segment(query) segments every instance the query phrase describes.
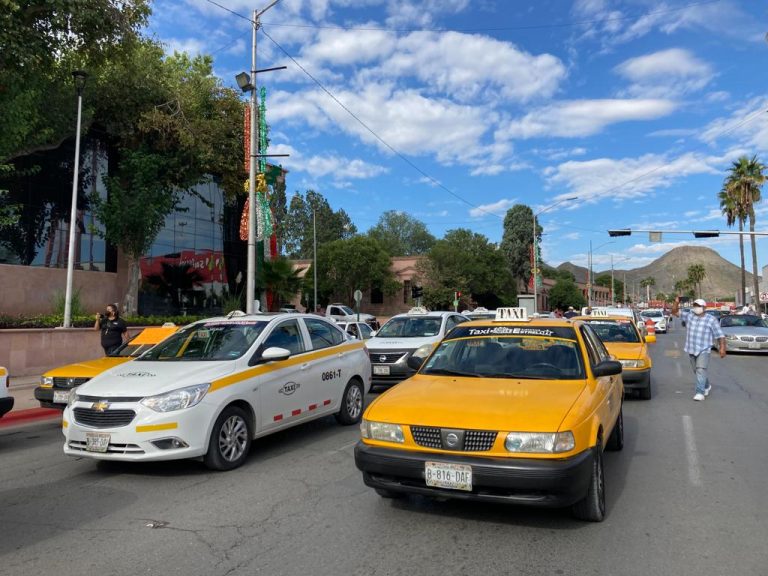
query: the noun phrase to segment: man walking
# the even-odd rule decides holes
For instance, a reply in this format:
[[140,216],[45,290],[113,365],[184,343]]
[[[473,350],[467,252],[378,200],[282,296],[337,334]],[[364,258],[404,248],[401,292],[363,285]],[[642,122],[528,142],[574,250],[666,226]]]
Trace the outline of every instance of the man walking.
[[693,400],[702,401],[709,395],[711,388],[707,374],[711,350],[715,340],[718,340],[720,358],[725,357],[726,353],[725,335],[720,327],[718,320],[713,316],[705,313],[706,300],[696,299],[693,304],[692,312],[687,319],[687,330],[684,351],[689,354],[690,361],[696,377],[696,388]]

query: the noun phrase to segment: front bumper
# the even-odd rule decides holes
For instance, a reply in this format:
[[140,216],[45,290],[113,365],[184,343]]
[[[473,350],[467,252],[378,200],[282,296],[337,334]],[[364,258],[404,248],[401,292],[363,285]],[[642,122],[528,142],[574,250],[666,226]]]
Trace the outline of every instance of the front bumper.
[[11,411],[14,405],[14,398],[9,396],[0,398],[0,417]]
[[[371,366],[372,374],[372,385],[394,385],[413,376],[416,372],[404,364],[372,364]],[[377,374],[373,371],[377,370],[376,366],[387,366],[389,369],[389,375]]]
[[622,371],[622,378],[625,390],[635,390],[644,389],[648,387],[650,379],[651,369],[639,369],[637,370],[624,368]]
[[39,386],[34,389],[34,398],[40,402],[41,407],[48,408],[53,408],[63,410],[67,405],[63,403],[53,403],[54,389],[50,387],[43,387]]
[[[412,493],[426,496],[555,507],[568,506],[582,499],[587,492],[592,472],[595,447],[568,458],[546,460],[542,459],[485,457],[416,452],[367,445],[360,441],[355,448],[355,461],[357,468],[363,472],[363,479],[366,485],[395,492]],[[428,461],[468,465],[472,467],[472,492],[426,486],[424,464]]]
[[[105,414],[112,410],[133,410],[136,414],[128,424],[112,427],[90,426],[78,422],[74,414],[74,407],[91,407],[91,402],[78,401],[65,409],[63,417],[64,451],[65,455],[103,460],[128,461],[154,461],[193,458],[201,456],[206,453],[211,424],[217,415],[215,406],[204,401],[191,408],[165,413],[159,413],[134,402],[112,402]],[[109,443],[105,452],[96,452],[87,450],[87,437],[90,433],[100,433],[109,434]],[[184,441],[187,447],[162,449],[152,442],[174,438]]]
[[768,342],[756,342],[754,341],[750,342],[738,340],[730,340],[726,339],[726,350],[732,352],[748,352],[755,353],[768,352]]

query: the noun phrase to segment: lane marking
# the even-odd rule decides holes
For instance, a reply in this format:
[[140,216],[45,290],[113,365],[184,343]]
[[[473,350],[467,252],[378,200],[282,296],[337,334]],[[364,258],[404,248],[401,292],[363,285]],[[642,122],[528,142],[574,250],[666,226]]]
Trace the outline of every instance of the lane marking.
[[682,378],[683,374],[682,371],[682,367],[680,363],[677,363],[675,364],[678,377]]
[[680,346],[678,346],[678,342],[677,341],[673,341],[674,346],[676,349]]
[[690,483],[694,486],[701,487],[702,483],[699,465],[699,458],[694,436],[692,421],[690,416],[686,414],[682,416],[683,422],[683,428],[686,446],[686,454],[688,462],[688,474]]

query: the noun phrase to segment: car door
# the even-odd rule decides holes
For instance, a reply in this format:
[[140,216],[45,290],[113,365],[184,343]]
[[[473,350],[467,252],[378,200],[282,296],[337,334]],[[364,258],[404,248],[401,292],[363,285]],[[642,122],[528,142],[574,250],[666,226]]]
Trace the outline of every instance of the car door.
[[261,429],[265,431],[288,426],[305,417],[308,411],[311,379],[309,352],[304,332],[298,318],[277,323],[267,335],[260,346],[261,352],[273,346],[291,351],[291,356],[286,360],[267,363],[268,371],[260,377],[259,391],[257,404],[262,424]]
[[[621,375],[612,375],[597,378],[597,396],[596,400],[601,422],[614,422],[621,408],[622,396]],[[602,342],[588,325],[583,325],[582,331],[588,350],[590,363],[593,368],[599,363],[612,358]]]
[[309,370],[311,382],[308,386],[310,402],[313,409],[322,412],[333,412],[337,410],[344,389],[352,374],[351,366],[353,361],[351,355],[359,351],[350,349],[350,343],[339,328],[322,319],[304,318],[304,322],[308,333],[313,359]]

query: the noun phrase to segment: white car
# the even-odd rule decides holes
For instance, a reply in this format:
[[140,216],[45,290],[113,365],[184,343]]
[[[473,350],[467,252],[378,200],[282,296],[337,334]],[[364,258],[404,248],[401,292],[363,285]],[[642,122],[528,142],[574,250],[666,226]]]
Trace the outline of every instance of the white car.
[[658,309],[647,309],[640,312],[640,316],[645,322],[648,318],[654,322],[656,333],[667,333],[667,319],[665,316],[663,311]]
[[362,322],[339,322],[338,326],[350,336],[359,340],[366,340],[372,338],[375,332],[368,323]]
[[392,385],[415,374],[415,370],[406,363],[410,356],[426,358],[437,344],[457,325],[470,320],[464,316],[455,312],[436,311],[430,312],[423,308],[413,308],[407,313],[396,315],[389,319],[374,336],[365,342],[371,360],[372,378],[372,385]]
[[14,398],[9,394],[8,390],[9,382],[7,369],[3,367],[0,367],[0,418],[7,413],[13,408],[14,402]]
[[345,426],[360,421],[366,392],[370,389],[370,363],[362,342],[349,339],[334,323],[313,315],[292,313],[233,315],[209,319],[188,325],[134,361],[107,370],[76,389],[63,415],[64,453],[71,456],[124,461],[152,461],[201,457],[208,467],[219,470],[235,468],[246,460],[252,440],[304,422],[332,414]]

